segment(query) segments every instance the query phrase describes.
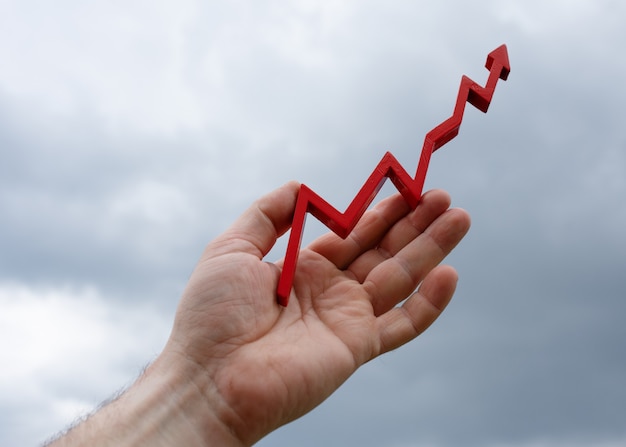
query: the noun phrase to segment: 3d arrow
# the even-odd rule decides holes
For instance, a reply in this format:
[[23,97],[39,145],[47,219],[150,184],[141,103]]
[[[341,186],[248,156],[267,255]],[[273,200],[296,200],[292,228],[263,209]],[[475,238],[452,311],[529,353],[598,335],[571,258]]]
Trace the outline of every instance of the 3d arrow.
[[387,152],[383,157],[343,214],[305,185],[301,185],[297,200],[289,239],[283,266],[277,288],[278,302],[284,306],[288,304],[296,268],[305,221],[307,212],[311,214],[342,238],[346,238],[356,225],[375,197],[387,178],[390,179],[412,209],[416,207],[420,199],[431,155],[435,151],[458,135],[467,101],[484,113],[488,110],[498,79],[506,80],[510,71],[507,48],[503,45],[489,53],[485,66],[490,72],[485,87],[481,86],[466,76],[462,77],[453,114],[426,134],[417,168],[416,174],[413,179],[391,153]]

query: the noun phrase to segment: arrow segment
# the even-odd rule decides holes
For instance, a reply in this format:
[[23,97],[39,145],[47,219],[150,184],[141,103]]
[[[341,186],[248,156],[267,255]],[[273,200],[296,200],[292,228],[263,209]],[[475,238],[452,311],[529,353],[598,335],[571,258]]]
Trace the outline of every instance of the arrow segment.
[[510,70],[507,48],[503,45],[489,53],[485,66],[490,72],[484,88],[466,76],[462,77],[453,114],[426,134],[415,176],[413,179],[391,153],[387,152],[344,212],[340,212],[306,185],[301,185],[296,204],[289,240],[282,270],[277,287],[277,296],[279,304],[287,307],[293,282],[307,213],[311,214],[342,238],[346,238],[356,225],[375,197],[388,177],[412,209],[416,207],[420,199],[431,155],[435,151],[458,135],[467,101],[486,114],[499,79],[507,80]]

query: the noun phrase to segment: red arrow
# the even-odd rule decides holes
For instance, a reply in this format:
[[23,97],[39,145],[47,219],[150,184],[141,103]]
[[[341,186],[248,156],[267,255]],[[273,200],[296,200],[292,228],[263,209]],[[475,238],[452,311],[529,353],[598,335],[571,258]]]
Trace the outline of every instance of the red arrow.
[[466,76],[462,76],[456,103],[452,116],[428,132],[425,137],[415,177],[411,177],[390,152],[385,154],[365,183],[344,212],[339,211],[305,185],[301,185],[297,200],[289,239],[283,267],[277,287],[278,303],[284,306],[288,304],[297,262],[306,215],[310,213],[343,239],[348,236],[371,203],[388,177],[412,209],[416,207],[420,199],[431,155],[435,151],[458,135],[464,112],[466,101],[483,112],[488,110],[498,79],[506,80],[510,71],[507,48],[503,45],[489,53],[485,66],[490,72],[486,85],[482,87]]

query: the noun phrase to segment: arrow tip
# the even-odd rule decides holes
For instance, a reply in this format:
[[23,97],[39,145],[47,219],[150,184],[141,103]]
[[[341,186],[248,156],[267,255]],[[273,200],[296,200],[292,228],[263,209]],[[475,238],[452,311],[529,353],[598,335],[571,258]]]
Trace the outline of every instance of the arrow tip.
[[491,71],[494,62],[502,67],[499,76],[501,80],[506,80],[510,72],[510,66],[507,48],[504,44],[489,53],[487,57],[486,68]]

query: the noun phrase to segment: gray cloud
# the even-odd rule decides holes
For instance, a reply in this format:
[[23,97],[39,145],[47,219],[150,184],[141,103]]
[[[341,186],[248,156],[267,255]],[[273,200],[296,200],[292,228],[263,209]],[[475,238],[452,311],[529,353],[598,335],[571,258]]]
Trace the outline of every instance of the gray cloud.
[[[131,1],[122,12],[111,6],[57,7],[45,13],[22,2],[9,2],[0,22],[0,210],[0,280],[35,290],[39,287],[93,286],[113,310],[153,303],[167,319],[204,244],[226,227],[255,196],[293,178],[308,184],[338,207],[348,203],[385,151],[390,149],[410,171],[414,169],[425,132],[450,115],[462,73],[483,84],[485,55],[503,42],[508,45],[512,67],[509,81],[499,84],[487,115],[468,107],[460,136],[433,155],[426,185],[450,190],[455,205],[468,209],[474,218],[471,233],[449,260],[461,274],[457,296],[440,321],[419,340],[365,366],[345,386],[312,413],[269,436],[258,445],[518,446],[598,445],[623,442],[626,407],[624,339],[626,243],[626,141],[624,117],[623,7],[615,2],[440,2],[430,5],[408,2],[337,2],[322,4],[277,1],[218,6],[188,1],[173,7],[162,1],[147,11]],[[69,380],[49,396],[18,402],[19,393],[0,400],[6,442],[14,445],[37,442],[19,428],[57,402],[86,394]],[[152,354],[132,352],[125,365],[129,381]],[[123,384],[119,379],[98,382],[95,402]],[[305,236],[310,239],[323,229],[310,219]],[[52,379],[44,366],[32,383]]]

